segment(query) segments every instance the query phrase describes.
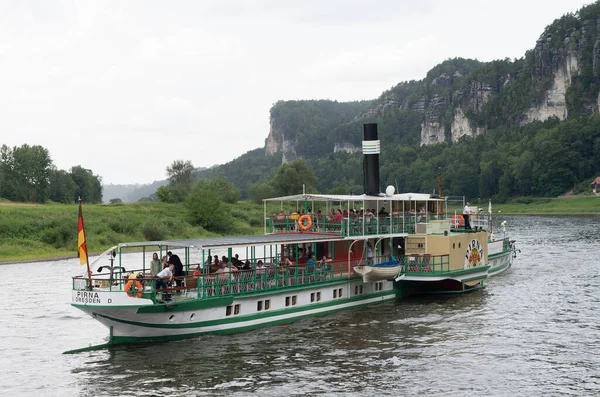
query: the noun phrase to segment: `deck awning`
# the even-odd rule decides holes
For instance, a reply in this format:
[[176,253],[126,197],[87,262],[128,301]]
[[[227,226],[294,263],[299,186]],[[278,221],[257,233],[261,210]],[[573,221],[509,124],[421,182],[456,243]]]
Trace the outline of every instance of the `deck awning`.
[[225,248],[239,246],[251,246],[274,245],[298,243],[308,243],[330,241],[344,240],[344,236],[322,234],[322,233],[284,233],[278,234],[246,236],[211,237],[207,238],[172,240],[135,242],[122,243],[118,244],[117,248],[126,248],[156,246],[178,248],[193,248],[198,250],[212,248]]
[[265,199],[262,201],[269,202],[296,201],[302,201],[306,200],[311,201],[348,201],[352,202],[375,201],[435,201],[437,202],[445,200],[437,197],[433,198],[430,194],[418,193],[404,193],[388,196],[382,194],[378,196],[364,195],[337,195],[315,194],[302,194]]

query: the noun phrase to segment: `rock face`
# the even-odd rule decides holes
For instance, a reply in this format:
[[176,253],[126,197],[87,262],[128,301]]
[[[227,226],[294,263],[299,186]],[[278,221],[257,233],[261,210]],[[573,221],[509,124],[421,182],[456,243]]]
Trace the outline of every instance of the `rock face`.
[[349,143],[336,143],[334,146],[334,153],[340,152],[353,153],[360,152],[362,148],[359,148]]
[[284,132],[279,130],[275,128],[273,120],[271,120],[270,125],[270,131],[268,136],[265,142],[265,150],[267,155],[282,152],[282,163],[286,163],[298,159],[298,156],[296,152],[296,144],[295,140],[286,140],[285,137]]
[[[401,134],[407,119],[414,120],[410,131],[416,131],[420,127],[420,146],[450,141],[455,142],[465,136],[472,137],[483,134],[489,129],[508,124],[525,124],[555,117],[561,120],[599,111],[600,107],[600,51],[600,1],[575,14],[568,14],[548,26],[538,40],[534,49],[527,52],[524,58],[513,61],[508,59],[485,63],[457,58],[443,62],[432,69],[423,80],[403,82],[382,94],[368,111],[356,116],[356,121],[367,121],[393,119],[390,129]],[[283,131],[275,131],[272,124],[266,144],[267,153],[283,151],[285,160],[295,158],[294,142],[285,140]],[[341,141],[343,135],[339,135],[340,142],[334,142],[333,152],[352,152],[361,150],[354,145]],[[404,111],[411,117],[396,117]]]

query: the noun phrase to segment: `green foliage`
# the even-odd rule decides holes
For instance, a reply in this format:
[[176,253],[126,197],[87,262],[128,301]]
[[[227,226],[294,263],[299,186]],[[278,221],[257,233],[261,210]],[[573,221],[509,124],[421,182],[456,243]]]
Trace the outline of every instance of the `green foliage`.
[[312,169],[303,159],[299,159],[290,163],[283,164],[278,170],[273,180],[272,184],[277,194],[282,196],[287,195],[299,194],[303,192],[303,185],[306,192],[316,192],[317,179]]
[[142,233],[145,239],[149,241],[159,241],[165,239],[166,235],[165,230],[165,225],[160,223],[154,218],[149,218],[143,223],[142,228]]
[[199,180],[196,184],[201,185],[202,189],[210,190],[216,193],[224,202],[233,204],[239,200],[240,194],[240,190],[233,185],[227,178],[222,175],[219,175],[210,179]]
[[198,183],[186,200],[185,205],[189,212],[191,222],[208,230],[215,231],[224,231],[227,229],[228,215],[225,213],[222,199],[217,193],[208,188],[204,184]]
[[160,186],[156,191],[156,196],[160,202],[168,203],[172,202],[169,189],[167,186]]
[[167,174],[169,181],[169,198],[174,202],[181,202],[185,201],[187,196],[192,188],[194,180],[194,168],[191,161],[175,160],[172,164],[167,167]]
[[75,196],[72,201],[76,201],[80,198],[86,203],[102,203],[102,194],[101,177],[94,175],[91,170],[78,166],[73,166],[71,170],[70,174],[77,187],[75,192]]
[[269,183],[263,182],[259,182],[250,186],[249,191],[249,196],[252,201],[260,205],[264,199],[276,196],[275,195],[275,190],[273,186]]

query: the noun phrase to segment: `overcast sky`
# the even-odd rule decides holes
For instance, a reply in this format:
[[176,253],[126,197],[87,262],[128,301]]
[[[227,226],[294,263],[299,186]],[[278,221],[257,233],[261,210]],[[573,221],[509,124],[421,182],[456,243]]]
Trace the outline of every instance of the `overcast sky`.
[[566,13],[575,11],[590,1],[570,0],[420,0],[358,1],[354,0],[188,1],[29,1],[0,1],[0,145],[41,145],[48,149],[57,168],[67,170],[78,164],[101,176],[104,183],[146,183],[165,178],[165,168],[175,159],[191,160],[195,167],[224,163],[263,145],[269,131],[269,109],[277,100],[304,99],[329,99],[343,101],[375,98],[400,81],[423,78],[428,70],[445,59],[455,57],[477,58],[482,61],[520,57],[533,46],[546,25]]

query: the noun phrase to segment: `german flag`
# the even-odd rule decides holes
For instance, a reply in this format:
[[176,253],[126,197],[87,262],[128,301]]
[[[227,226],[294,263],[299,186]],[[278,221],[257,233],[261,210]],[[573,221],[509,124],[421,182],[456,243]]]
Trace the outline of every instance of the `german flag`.
[[78,256],[80,260],[81,265],[87,264],[88,260],[87,253],[87,249],[86,242],[82,212],[82,203],[81,200],[79,205],[78,226]]

